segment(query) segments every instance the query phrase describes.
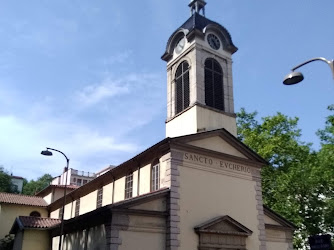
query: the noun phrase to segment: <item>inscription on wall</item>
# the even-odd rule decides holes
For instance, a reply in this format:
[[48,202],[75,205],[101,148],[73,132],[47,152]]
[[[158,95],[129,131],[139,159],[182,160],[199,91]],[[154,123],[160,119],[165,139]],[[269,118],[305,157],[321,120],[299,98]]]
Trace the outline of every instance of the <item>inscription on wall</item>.
[[204,156],[198,154],[188,153],[184,153],[184,160],[189,162],[193,162],[199,164],[227,170],[249,174],[251,173],[251,171],[250,167],[246,166],[245,165],[231,162],[217,159]]

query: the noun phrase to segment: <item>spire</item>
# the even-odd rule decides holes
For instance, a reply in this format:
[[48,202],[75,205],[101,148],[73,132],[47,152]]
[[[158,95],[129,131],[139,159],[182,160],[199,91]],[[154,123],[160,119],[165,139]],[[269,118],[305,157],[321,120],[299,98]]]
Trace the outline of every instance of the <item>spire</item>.
[[191,16],[195,13],[193,12],[199,13],[202,9],[202,13],[204,17],[205,15],[205,8],[206,2],[203,0],[190,0],[190,4],[188,5],[190,8],[190,12]]

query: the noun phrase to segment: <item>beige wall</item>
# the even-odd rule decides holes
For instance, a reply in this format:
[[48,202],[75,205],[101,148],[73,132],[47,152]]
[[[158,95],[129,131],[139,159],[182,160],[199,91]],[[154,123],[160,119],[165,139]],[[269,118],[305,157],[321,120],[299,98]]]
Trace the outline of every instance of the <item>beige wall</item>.
[[284,242],[273,242],[267,241],[266,246],[267,246],[267,250],[282,250],[289,249],[289,244]]
[[81,197],[80,200],[80,207],[79,214],[81,215],[94,210],[96,209],[97,201],[97,190],[94,190],[94,191],[85,196]]
[[113,187],[113,182],[112,182],[104,186],[103,187],[103,193],[102,206],[103,206],[107,205],[112,204]]
[[125,194],[124,192],[125,188],[125,176],[115,181],[115,187],[114,202],[116,202],[124,200]]
[[[259,234],[258,225],[259,225],[255,187],[256,183],[253,181],[250,173],[242,173],[224,170],[218,168],[214,168],[184,161],[183,166],[179,166],[180,176],[180,204],[180,229],[181,233],[180,238],[181,249],[197,249],[198,243],[198,237],[194,231],[194,227],[209,220],[218,216],[228,215],[254,232],[247,238],[247,249],[259,249],[260,243],[258,238]],[[219,159],[213,159],[214,162]]]
[[[59,208],[55,210],[50,212],[50,218],[57,219],[59,218]],[[66,211],[65,212],[66,214]],[[65,218],[65,215],[64,216]]]
[[238,150],[229,144],[220,137],[218,136],[214,136],[216,137],[212,137],[195,141],[189,142],[188,144],[199,147],[227,154],[240,157],[243,158],[248,158],[244,155]]
[[120,233],[120,237],[123,243],[119,246],[118,250],[147,250],[151,249],[158,250],[162,250],[166,249],[165,246],[166,245],[165,240],[165,234],[163,233],[146,232],[126,231],[121,231]]
[[23,239],[22,250],[44,250],[49,249],[49,233],[48,231],[40,230],[28,230],[26,229],[23,234]]
[[167,123],[166,126],[166,137],[174,137],[197,133],[198,130],[203,131],[210,131],[216,129],[224,128],[228,131],[235,136],[237,135],[236,126],[236,121],[235,117],[233,117],[205,108],[198,106],[194,106],[189,110],[188,110]]
[[46,208],[37,207],[31,206],[27,206],[11,204],[0,204],[1,209],[0,210],[1,211],[0,216],[0,239],[4,238],[9,232],[17,216],[29,216],[31,212],[36,211],[40,213],[42,218],[43,217],[48,217],[48,213],[46,209]]
[[73,201],[71,202],[67,204],[66,203],[64,214],[64,219],[69,219],[74,217],[75,211],[75,202]]
[[140,169],[140,185],[139,192],[140,190],[140,195],[145,194],[150,192],[150,182],[151,168],[151,164],[148,164]]
[[43,197],[43,199],[48,203],[46,204],[51,204],[52,202],[52,192],[49,193],[49,194]]
[[271,228],[267,228],[267,225],[265,230],[266,234],[266,242],[267,250],[275,250],[288,249],[292,249],[293,240],[292,231],[290,231],[283,229],[278,228],[280,227]]

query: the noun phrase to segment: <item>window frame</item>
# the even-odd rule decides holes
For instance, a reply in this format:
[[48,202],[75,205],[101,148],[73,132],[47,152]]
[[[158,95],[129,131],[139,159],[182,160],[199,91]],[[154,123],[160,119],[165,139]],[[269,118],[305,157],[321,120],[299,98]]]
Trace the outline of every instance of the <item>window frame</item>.
[[79,216],[80,214],[80,198],[76,200],[75,212],[75,216]]
[[[224,73],[221,64],[215,59],[210,57],[205,60],[204,65],[204,78],[205,100],[205,104],[208,106],[218,110],[225,111],[224,94]],[[210,63],[210,67],[206,65]]]
[[158,162],[154,163],[153,163],[151,167],[151,182],[150,184],[151,188],[151,192],[156,191],[160,189],[160,163]]
[[[188,107],[189,107],[190,103],[190,65],[188,61],[184,59],[178,66],[175,72],[174,78],[175,86],[174,95],[175,93],[175,105],[174,103],[175,110],[175,114],[179,114],[180,113]],[[178,75],[180,70],[182,70],[181,71],[180,75]]]
[[98,189],[97,192],[97,196],[96,207],[98,208],[102,207],[103,197],[103,187],[102,187]]
[[124,199],[128,199],[133,197],[133,172],[130,172],[130,173],[126,175],[125,180]]

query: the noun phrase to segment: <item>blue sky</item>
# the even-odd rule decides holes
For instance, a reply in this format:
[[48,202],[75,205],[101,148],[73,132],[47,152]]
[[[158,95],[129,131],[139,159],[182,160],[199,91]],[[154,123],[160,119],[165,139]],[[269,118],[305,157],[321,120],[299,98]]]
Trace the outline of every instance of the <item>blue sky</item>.
[[[165,134],[166,102],[166,63],[159,58],[164,53],[167,39],[189,16],[188,0],[94,1],[81,0],[35,1],[0,1],[0,164],[14,174],[30,179],[35,179],[45,173],[59,175],[66,163],[63,156],[55,153],[53,157],[45,157],[39,154],[46,146],[61,149],[70,159],[70,167],[91,172],[97,171],[110,164],[117,165],[164,138]],[[329,67],[320,61],[302,67],[305,79],[300,85],[284,86],[282,80],[292,67],[310,58],[321,56],[334,59],[333,0],[313,1],[309,0],[251,1],[207,0],[206,17],[220,23],[230,32],[233,42],[240,50],[233,55],[233,67],[235,110],[245,107],[247,111],[259,111],[259,117],[276,114],[277,110],[291,117],[299,116],[304,141],[313,143],[315,149],[320,146],[314,131],[324,126],[325,117],[330,114],[325,108],[334,102],[334,83]]]

